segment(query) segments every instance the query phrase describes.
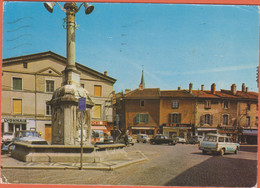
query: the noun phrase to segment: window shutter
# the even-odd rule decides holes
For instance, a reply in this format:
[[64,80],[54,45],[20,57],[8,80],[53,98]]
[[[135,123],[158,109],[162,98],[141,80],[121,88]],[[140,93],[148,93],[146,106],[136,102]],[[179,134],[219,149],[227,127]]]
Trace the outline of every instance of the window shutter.
[[210,125],[213,125],[213,115],[210,115]]
[[145,123],[149,123],[149,114],[145,114]]
[[200,118],[200,124],[202,127],[205,123],[205,115],[202,115]]
[[178,114],[178,123],[181,123],[181,114]]
[[136,123],[139,123],[140,121],[140,114],[138,112],[136,115]]
[[170,125],[172,123],[171,116],[172,118],[172,114],[169,114],[168,117],[168,121]]
[[22,114],[22,100],[20,99],[13,99],[13,113],[16,114]]

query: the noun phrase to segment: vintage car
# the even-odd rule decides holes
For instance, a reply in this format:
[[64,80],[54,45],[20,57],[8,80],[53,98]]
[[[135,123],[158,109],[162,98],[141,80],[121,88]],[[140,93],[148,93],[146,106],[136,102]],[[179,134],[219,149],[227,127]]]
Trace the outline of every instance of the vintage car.
[[13,140],[10,143],[6,144],[2,144],[1,149],[2,152],[11,152],[14,148],[15,143],[19,142],[31,144],[40,145],[48,145],[48,142],[45,140],[41,138],[40,139],[40,134],[36,131],[27,130],[23,130],[21,131],[17,131],[15,132]]
[[239,150],[240,146],[238,143],[234,143],[231,137],[219,134],[209,134],[205,136],[204,140],[199,142],[199,149],[202,150],[202,153],[205,154],[208,152],[218,153],[222,156],[226,153],[233,153],[237,154]]
[[149,142],[150,138],[149,139],[148,135],[144,134],[138,134],[137,137],[137,141],[138,143],[141,142],[145,143]]
[[3,132],[2,141],[4,142],[8,142],[12,141],[14,137],[14,133],[12,132],[5,132],[4,134]]
[[[134,139],[129,135],[127,135],[128,137],[128,144],[132,145],[133,147],[134,143]],[[124,137],[125,135],[124,135],[120,137],[119,142],[121,143],[125,143],[125,138]]]
[[180,143],[185,144],[186,143],[186,139],[184,138],[179,137],[175,136],[171,137],[178,142],[176,143]]
[[177,142],[178,141],[170,138],[167,137],[169,136],[161,135],[157,135],[151,139],[150,140],[150,144],[163,144],[176,145]]
[[198,144],[199,142],[198,136],[193,136],[189,138],[188,138],[186,142],[186,144]]

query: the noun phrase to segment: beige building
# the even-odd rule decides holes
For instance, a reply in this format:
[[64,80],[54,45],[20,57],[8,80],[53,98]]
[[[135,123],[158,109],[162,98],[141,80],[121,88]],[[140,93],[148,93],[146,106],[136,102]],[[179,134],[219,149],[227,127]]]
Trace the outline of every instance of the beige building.
[[[2,99],[1,106],[2,112],[1,123],[2,127],[1,128],[2,132],[13,132],[17,130],[36,130],[42,133],[42,137],[47,140],[51,140],[51,107],[47,103],[52,97],[54,90],[61,86],[62,78],[62,72],[65,68],[66,64],[66,58],[49,51],[41,53],[4,59],[2,65]],[[89,68],[80,64],[76,63],[76,67],[81,73],[80,78],[81,86],[87,90],[95,105],[92,110],[92,125],[93,129],[106,129],[106,125],[112,125],[113,121],[112,116],[113,111],[112,108],[113,84],[117,81],[113,78],[108,76],[106,70],[103,74]]]

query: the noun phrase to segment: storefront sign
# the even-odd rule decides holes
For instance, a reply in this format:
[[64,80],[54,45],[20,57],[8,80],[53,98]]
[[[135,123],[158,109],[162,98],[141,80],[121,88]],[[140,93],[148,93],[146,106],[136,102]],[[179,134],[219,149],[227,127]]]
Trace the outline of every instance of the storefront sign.
[[107,122],[105,121],[91,121],[91,125],[107,125]]
[[4,118],[4,122],[13,123],[26,123],[26,119],[12,119]]

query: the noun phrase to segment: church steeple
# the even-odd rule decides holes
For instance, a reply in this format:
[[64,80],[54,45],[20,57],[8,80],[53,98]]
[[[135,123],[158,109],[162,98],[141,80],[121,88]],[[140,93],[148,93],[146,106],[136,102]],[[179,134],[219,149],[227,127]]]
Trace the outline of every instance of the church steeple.
[[141,81],[139,85],[139,89],[141,89],[141,90],[145,88],[144,74],[144,70],[142,70],[142,74]]

